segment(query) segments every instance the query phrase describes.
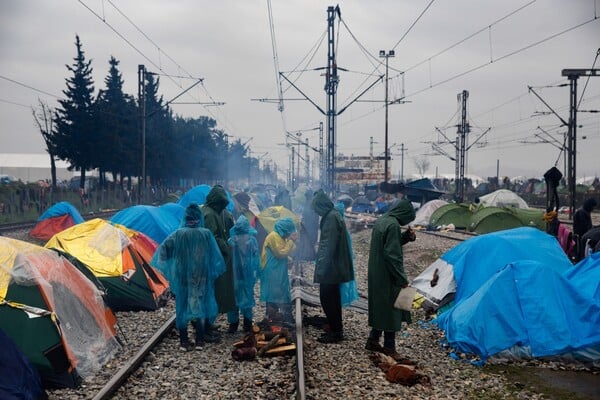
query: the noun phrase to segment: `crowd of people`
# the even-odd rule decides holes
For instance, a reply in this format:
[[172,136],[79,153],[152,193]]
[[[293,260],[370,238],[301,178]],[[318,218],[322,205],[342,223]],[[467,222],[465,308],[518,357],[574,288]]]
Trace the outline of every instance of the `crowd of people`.
[[[186,209],[181,226],[161,243],[152,262],[169,280],[176,304],[176,327],[179,333],[181,351],[201,349],[207,344],[221,341],[220,332],[214,325],[219,314],[226,314],[228,325],[227,333],[234,333],[239,329],[240,315],[243,319],[242,329],[248,333],[254,326],[255,284],[260,283],[259,301],[266,305],[266,318],[270,323],[282,326],[292,326],[290,280],[289,273],[290,263],[294,258],[315,263],[314,282],[319,284],[319,297],[326,322],[318,341],[327,345],[344,341],[343,307],[350,305],[358,296],[354,273],[352,243],[344,218],[344,206],[333,202],[323,190],[307,191],[304,211],[299,223],[288,217],[279,218],[259,249],[255,230],[246,214],[242,210],[234,221],[234,214],[227,210],[228,199],[224,188],[216,184],[209,193],[203,206],[191,203]],[[409,361],[395,350],[395,336],[404,323],[410,322],[410,313],[393,308],[394,300],[408,283],[403,264],[402,246],[416,238],[412,230],[402,231],[401,227],[415,219],[415,212],[409,200],[399,200],[378,220],[373,229],[369,262],[369,324],[372,329],[365,345],[367,350],[382,352],[398,360]],[[188,332],[190,325],[194,328],[195,340],[191,342]],[[383,334],[383,347],[379,342]]]

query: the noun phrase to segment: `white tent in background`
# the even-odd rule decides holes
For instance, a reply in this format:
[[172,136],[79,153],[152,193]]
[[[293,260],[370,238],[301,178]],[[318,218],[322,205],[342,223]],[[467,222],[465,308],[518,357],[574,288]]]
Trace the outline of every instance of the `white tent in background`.
[[445,200],[436,199],[428,202],[421,206],[416,213],[415,220],[409,226],[428,226],[432,214],[436,210],[447,203]]
[[495,207],[511,206],[516,208],[525,209],[529,208],[527,203],[520,196],[513,192],[509,190],[503,189],[498,190],[483,196],[479,197],[480,203],[484,206],[497,206]]

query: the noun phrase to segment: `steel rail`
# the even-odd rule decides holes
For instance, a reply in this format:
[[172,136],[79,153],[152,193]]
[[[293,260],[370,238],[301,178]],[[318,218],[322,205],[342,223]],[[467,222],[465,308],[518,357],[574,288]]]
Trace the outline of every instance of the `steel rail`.
[[173,314],[149,340],[110,380],[93,398],[93,400],[105,400],[110,398],[112,394],[116,392],[133,372],[138,368],[148,354],[169,332],[175,326],[175,316]]

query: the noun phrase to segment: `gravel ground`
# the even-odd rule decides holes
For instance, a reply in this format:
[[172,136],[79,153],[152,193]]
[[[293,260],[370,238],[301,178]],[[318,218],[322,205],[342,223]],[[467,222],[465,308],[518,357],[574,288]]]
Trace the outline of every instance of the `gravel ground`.
[[[306,384],[306,398],[314,399],[546,399],[536,387],[514,381],[504,368],[480,368],[465,362],[456,361],[448,356],[450,350],[441,346],[442,332],[428,322],[421,311],[414,311],[413,323],[397,336],[398,351],[418,363],[417,371],[430,377],[431,386],[417,385],[410,387],[389,383],[380,369],[374,365],[364,347],[369,329],[366,315],[346,308],[343,316],[346,338],[342,343],[325,345],[315,341],[322,331],[312,326],[304,327],[304,357]],[[231,356],[234,342],[242,338],[244,333],[222,334],[222,342],[218,344],[207,344],[202,351],[179,352],[177,335],[173,330],[152,353],[114,396],[115,399],[189,399],[296,399],[295,380],[295,356],[266,357],[244,362],[234,361]],[[126,341],[123,351],[78,390],[48,390],[49,399],[91,399],[105,384],[175,311],[172,300],[164,309],[154,312],[122,312],[117,314],[122,336]],[[432,262],[458,242],[417,232],[417,241],[405,245],[405,268],[409,277],[414,278]],[[352,234],[357,284],[361,295],[367,295],[367,267],[370,230],[366,229]],[[305,308],[304,316],[324,316],[319,308]],[[264,306],[256,306],[256,321],[264,317]],[[564,369],[569,367],[533,363],[539,367]],[[224,331],[227,322],[220,316],[217,322]],[[27,241],[26,233],[10,235]],[[305,269],[309,276],[311,269],[309,265]]]

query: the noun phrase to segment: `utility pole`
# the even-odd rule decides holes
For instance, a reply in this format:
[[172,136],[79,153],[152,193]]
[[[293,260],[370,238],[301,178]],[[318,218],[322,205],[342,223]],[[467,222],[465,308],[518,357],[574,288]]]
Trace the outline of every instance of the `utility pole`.
[[378,77],[374,82],[367,87],[352,100],[338,111],[337,108],[337,89],[339,81],[338,69],[345,70],[342,68],[338,68],[336,59],[335,46],[336,37],[334,27],[335,17],[340,15],[340,11],[339,6],[331,6],[327,8],[328,18],[328,56],[327,67],[319,69],[326,69],[325,78],[326,78],[325,89],[327,96],[327,110],[324,110],[311,99],[292,81],[280,72],[281,76],[323,114],[326,115],[327,131],[326,171],[326,177],[324,187],[325,191],[332,197],[336,189],[335,178],[336,162],[336,117],[342,113],[351,105],[366,93],[377,83],[382,79],[382,76]]
[[145,78],[146,70],[144,65],[138,65],[138,105],[140,124],[140,135],[141,157],[141,169],[140,174],[141,180],[138,184],[138,204],[141,203],[142,192],[145,194],[146,174],[146,107],[145,84]]
[[328,29],[328,57],[325,88],[327,96],[327,112],[326,116],[327,128],[327,170],[326,187],[327,191],[330,196],[335,192],[335,176],[336,126],[336,111],[337,89],[339,81],[335,49],[335,27],[334,23],[336,15],[340,13],[339,6],[329,6],[327,11]]
[[568,157],[567,166],[567,179],[569,194],[570,192],[569,218],[573,220],[573,215],[575,210],[576,194],[576,149],[577,117],[577,79],[581,76],[600,76],[600,69],[562,69],[562,76],[568,77],[570,85],[570,109],[568,125],[567,142],[567,153]]
[[379,57],[385,58],[385,63],[386,67],[385,74],[385,133],[385,144],[384,175],[384,180],[387,184],[388,180],[388,161],[389,157],[388,140],[388,108],[389,104],[388,97],[388,86],[389,81],[388,68],[388,62],[389,58],[395,56],[395,50],[389,50],[386,54],[386,50],[379,50]]
[[309,139],[305,137],[305,177],[307,186],[311,179],[310,178],[310,167],[309,146]]
[[470,130],[467,120],[467,101],[469,93],[466,89],[456,96],[461,103],[461,119],[457,133],[457,145],[456,178],[455,176],[456,189],[455,196],[458,202],[463,202],[465,193],[465,161],[466,137]]
[[325,173],[326,169],[325,166],[324,147],[323,138],[324,140],[323,129],[323,122],[320,122],[319,125],[319,180],[322,186],[322,184],[325,178]]
[[403,143],[402,142],[400,147],[401,157],[401,163],[400,178],[400,182],[404,182],[404,154],[407,149],[405,148]]

